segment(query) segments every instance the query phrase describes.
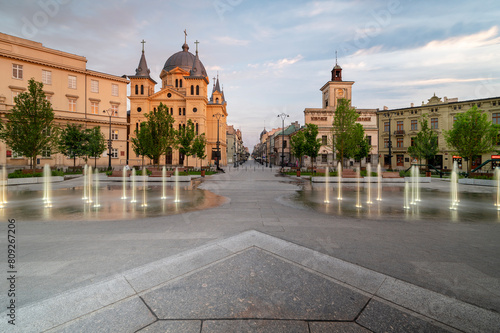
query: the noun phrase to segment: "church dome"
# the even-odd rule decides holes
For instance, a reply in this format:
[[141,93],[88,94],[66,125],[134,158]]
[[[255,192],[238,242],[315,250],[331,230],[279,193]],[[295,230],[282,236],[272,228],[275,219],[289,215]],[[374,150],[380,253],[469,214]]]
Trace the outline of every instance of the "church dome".
[[[168,72],[178,67],[182,69],[187,71],[191,71],[196,58],[193,54],[189,52],[189,46],[185,43],[182,47],[182,51],[177,52],[168,58],[164,66],[163,70]],[[208,76],[203,64],[202,64],[200,60],[201,68],[201,74],[206,77]]]

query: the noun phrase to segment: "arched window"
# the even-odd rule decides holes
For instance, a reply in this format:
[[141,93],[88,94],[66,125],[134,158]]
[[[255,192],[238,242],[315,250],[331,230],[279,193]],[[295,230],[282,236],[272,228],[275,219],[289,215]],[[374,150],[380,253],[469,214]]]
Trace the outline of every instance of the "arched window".
[[180,116],[181,114],[181,108],[178,108],[179,114]]
[[138,131],[139,125],[139,123],[136,123],[136,131]]
[[183,130],[185,130],[186,126],[187,125],[183,124]]
[[154,111],[155,114],[156,112],[156,108],[155,106],[153,111]]
[[175,81],[175,86],[177,89],[179,82],[179,81],[177,78]]
[[179,80],[180,88],[182,88],[182,79]]
[[179,126],[179,132],[182,128],[182,125],[180,123]]
[[144,93],[144,87],[145,86],[141,85],[141,95],[145,94]]
[[181,109],[184,110],[182,112],[185,117],[186,113],[185,108]]
[[199,87],[197,84],[196,89],[196,95],[199,95]]
[[218,105],[219,102],[219,98],[216,98],[216,102]]
[[138,85],[135,85],[135,93],[137,96],[138,92]]
[[197,122],[195,128],[196,126],[196,135],[198,135],[198,124]]
[[191,95],[194,95],[194,86],[191,86]]

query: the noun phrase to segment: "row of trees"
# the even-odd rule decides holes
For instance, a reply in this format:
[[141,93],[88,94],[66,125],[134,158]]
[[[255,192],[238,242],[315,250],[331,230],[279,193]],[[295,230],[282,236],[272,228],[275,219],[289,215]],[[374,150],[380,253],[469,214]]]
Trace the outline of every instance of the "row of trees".
[[80,125],[69,124],[62,130],[54,124],[54,114],[51,104],[46,98],[43,88],[43,83],[30,79],[28,83],[28,89],[14,98],[15,105],[7,116],[7,123],[0,123],[0,138],[14,151],[18,154],[29,158],[33,169],[36,164],[36,157],[42,155],[42,151],[46,150],[52,153],[60,152],[66,156],[74,159],[75,164],[77,157],[89,157],[98,158],[106,150],[105,139],[98,126],[91,129],[85,129]]
[[174,119],[166,106],[161,103],[154,112],[146,113],[146,120],[135,132],[135,138],[131,139],[133,152],[142,157],[142,163],[144,166],[144,158],[147,157],[151,159],[155,165],[159,165],[160,156],[171,154],[174,149],[178,149],[180,153],[186,156],[186,163],[189,156],[194,156],[202,160],[206,157],[205,151],[206,141],[204,134],[196,135],[195,126],[193,122],[189,119],[186,125],[177,130],[173,128]]

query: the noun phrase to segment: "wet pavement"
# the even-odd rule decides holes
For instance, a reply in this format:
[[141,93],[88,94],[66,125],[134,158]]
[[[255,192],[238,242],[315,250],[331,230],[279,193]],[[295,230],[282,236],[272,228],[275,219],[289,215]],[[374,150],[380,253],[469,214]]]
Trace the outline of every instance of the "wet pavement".
[[[494,332],[500,325],[500,241],[500,226],[497,222],[459,221],[426,218],[409,220],[396,217],[389,219],[328,214],[293,202],[294,196],[300,195],[301,183],[286,177],[277,177],[274,170],[246,163],[243,168],[207,178],[200,187],[226,198],[226,203],[214,208],[165,216],[113,220],[23,221],[21,216],[17,217],[19,278],[17,282],[18,321],[14,331],[5,320],[0,321],[0,330],[24,332],[96,332],[100,331],[141,332],[377,332],[443,331]],[[446,181],[433,181],[427,189],[447,191]],[[494,193],[493,189],[471,186],[463,192]],[[0,304],[7,304],[6,293],[1,293]],[[78,180],[71,180],[67,186],[78,186]],[[0,224],[1,232],[6,235],[6,224]],[[6,248],[6,239],[0,239],[0,247]],[[3,281],[0,288],[7,290]]]

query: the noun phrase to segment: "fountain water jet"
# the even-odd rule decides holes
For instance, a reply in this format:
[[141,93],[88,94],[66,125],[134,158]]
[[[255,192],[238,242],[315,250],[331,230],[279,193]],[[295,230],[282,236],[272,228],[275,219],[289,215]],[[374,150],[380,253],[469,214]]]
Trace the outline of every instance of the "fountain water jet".
[[360,178],[361,180],[360,171],[360,167],[356,168],[357,182],[357,193],[356,208],[362,208],[360,197]]
[[89,165],[85,164],[83,172],[84,188],[84,194],[82,198],[82,200],[88,201],[88,193],[87,195],[88,185],[88,166]]
[[162,194],[161,199],[164,200],[167,198],[166,195],[166,169],[165,165],[162,169]]
[[132,203],[136,203],[137,202],[136,197],[136,191],[135,180],[136,172],[135,168],[133,168],[131,174],[131,180],[132,186],[131,184],[132,192],[132,197],[130,202]]
[[87,203],[92,203],[92,185],[93,179],[92,172],[92,168],[93,167],[89,166],[87,172]]
[[94,180],[95,193],[95,197],[94,202],[95,202],[93,206],[95,208],[97,208],[101,206],[99,202],[99,173],[97,169],[94,175],[95,181]]
[[338,168],[337,166],[338,174],[338,196],[337,198],[339,201],[342,200],[342,167],[341,162],[338,162]]
[[328,188],[329,182],[329,167],[327,166],[325,170],[325,198],[324,203],[330,203],[329,198],[329,186]]
[[371,165],[369,162],[367,165],[367,202],[365,203],[370,204],[372,204],[373,203],[371,199]]
[[409,188],[410,186],[408,181],[405,181],[404,192],[404,209],[409,209],[411,208],[409,204],[409,193],[410,189]]
[[122,172],[122,195],[121,199],[124,200],[128,199],[127,198],[126,193],[126,182],[127,166],[124,166]]
[[451,190],[451,204],[450,209],[452,210],[456,210],[458,206],[459,201],[458,196],[458,165],[456,161],[453,164],[453,168],[451,176],[451,182],[450,186]]
[[7,166],[3,165],[1,177],[0,186],[0,208],[4,208],[4,207],[7,202],[7,196],[6,192],[7,180],[8,180],[6,167]]
[[377,201],[382,201],[382,180],[381,167],[380,162],[377,167]]
[[143,201],[141,207],[147,207],[147,172],[146,168],[143,167],[142,173],[143,177]]
[[175,173],[175,197],[174,202],[176,203],[180,202],[179,195],[179,185],[178,180],[179,182],[179,176],[178,169],[176,166]]
[[52,207],[51,200],[51,170],[49,165],[45,163],[43,175],[44,183],[44,194],[43,199],[46,208]]

